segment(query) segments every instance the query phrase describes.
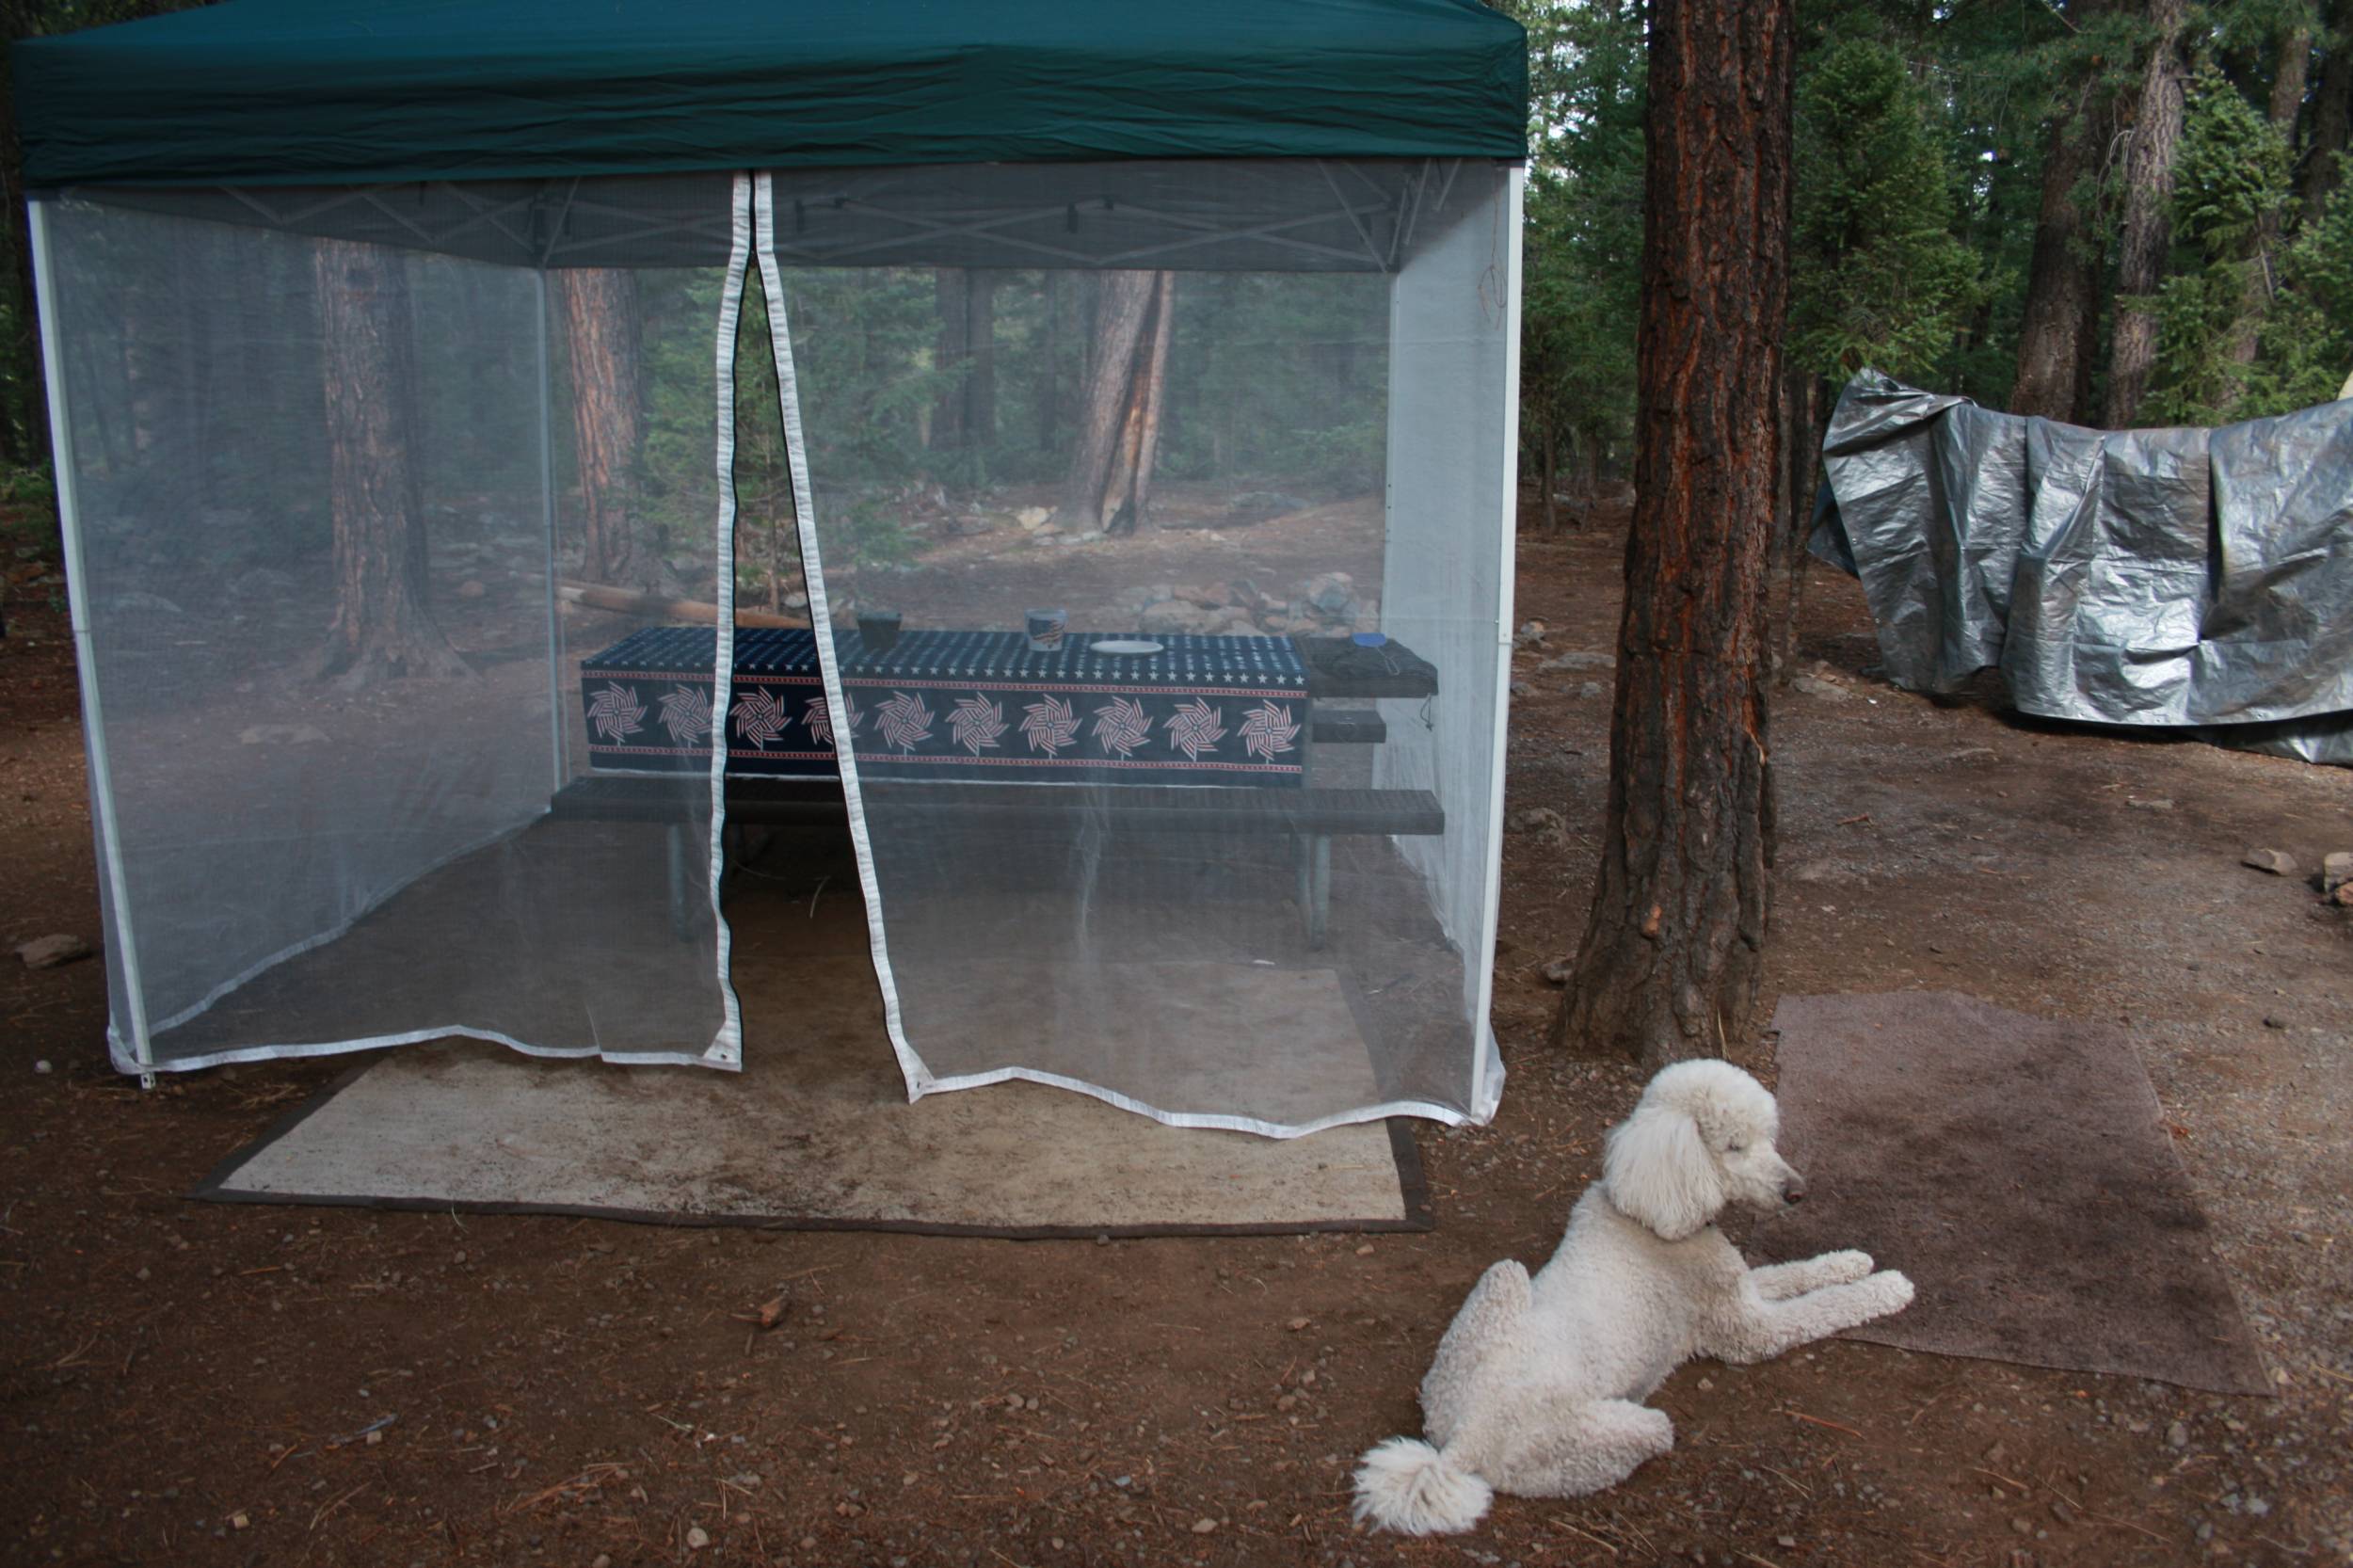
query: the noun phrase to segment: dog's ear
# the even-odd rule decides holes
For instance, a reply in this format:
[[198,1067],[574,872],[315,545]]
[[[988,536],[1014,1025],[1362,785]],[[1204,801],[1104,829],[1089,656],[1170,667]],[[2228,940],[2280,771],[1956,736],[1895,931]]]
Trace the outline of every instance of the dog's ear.
[[1657,1105],[1640,1105],[1631,1116],[1609,1134],[1603,1175],[1610,1202],[1624,1213],[1670,1241],[1696,1234],[1711,1222],[1723,1206],[1724,1196],[1717,1166],[1707,1152],[1695,1119],[1684,1110]]

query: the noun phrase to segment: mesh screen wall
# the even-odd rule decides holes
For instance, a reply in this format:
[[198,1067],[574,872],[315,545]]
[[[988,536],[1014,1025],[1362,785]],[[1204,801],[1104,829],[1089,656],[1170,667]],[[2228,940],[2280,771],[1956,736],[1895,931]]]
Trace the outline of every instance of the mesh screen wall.
[[[143,1072],[469,1033],[537,1053],[792,1071],[790,1009],[739,1017],[730,972],[796,962],[788,901],[856,900],[892,1049],[914,1095],[1030,1077],[1174,1120],[1283,1135],[1399,1111],[1455,1119],[1491,1114],[1501,1076],[1486,1023],[1508,626],[1518,174],[1480,162],[1005,166],[331,191],[62,192],[36,214],[91,756],[118,1066]],[[780,799],[818,832],[776,831]]]

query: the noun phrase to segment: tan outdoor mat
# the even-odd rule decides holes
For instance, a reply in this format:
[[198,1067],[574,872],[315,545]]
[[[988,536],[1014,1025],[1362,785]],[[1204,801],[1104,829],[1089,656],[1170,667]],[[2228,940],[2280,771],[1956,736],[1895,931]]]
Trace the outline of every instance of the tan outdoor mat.
[[[595,1214],[626,1219],[1030,1237],[1428,1228],[1429,1209],[1409,1132],[1377,1121],[1280,1142],[1239,1132],[1172,1128],[1075,1092],[1017,1081],[905,1101],[865,960],[832,958],[793,967],[793,1026],[785,1039],[748,1038],[744,1072],[533,1060],[494,1046],[456,1040],[400,1048],[376,1059],[223,1163],[196,1194],[216,1200]],[[1273,988],[1311,1044],[1337,1054],[1344,1038],[1362,1073],[1365,1052],[1333,972],[1258,970],[1239,982]],[[1196,966],[1134,966],[1128,979],[1136,996],[1192,985]]]
[[1849,1336],[1919,1351],[2146,1378],[2233,1394],[2270,1391],[2265,1369],[2221,1270],[2141,1063],[2116,1028],[2031,1017],[1950,993],[1784,997],[1775,1015],[1784,1150],[1808,1179],[1807,1203],[1754,1226],[1749,1245],[1759,1260],[1788,1259],[1852,1246],[1910,1275],[1919,1294],[1905,1313],[1849,1331]]

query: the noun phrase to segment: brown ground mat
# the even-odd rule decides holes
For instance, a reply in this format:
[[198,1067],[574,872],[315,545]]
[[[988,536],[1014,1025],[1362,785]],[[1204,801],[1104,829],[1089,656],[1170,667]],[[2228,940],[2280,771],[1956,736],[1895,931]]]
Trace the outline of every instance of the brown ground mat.
[[[198,1196],[232,1201],[594,1214],[629,1219],[1025,1237],[1428,1228],[1428,1208],[1409,1132],[1376,1121],[1282,1142],[1242,1133],[1169,1128],[1068,1090],[1018,1081],[907,1100],[882,1031],[872,970],[863,959],[827,958],[793,965],[794,1025],[789,1039],[748,1040],[744,1073],[533,1060],[493,1046],[457,1041],[398,1048],[348,1076],[209,1176]],[[1301,1064],[1370,1080],[1364,1045],[1332,970],[1223,971],[1225,986],[1263,990]],[[1128,996],[1197,991],[1194,965],[1120,965]]]
[[2149,1378],[2216,1392],[2269,1392],[2269,1383],[2209,1240],[2143,1067],[2120,1031],[2096,1024],[2035,1018],[1949,993],[1784,997],[1775,1016],[1784,1150],[1809,1180],[1808,1203],[1753,1227],[1749,1249],[1762,1262],[1855,1246],[1913,1278],[1919,1295],[1903,1314],[1852,1330],[1849,1336],[1913,1350]]

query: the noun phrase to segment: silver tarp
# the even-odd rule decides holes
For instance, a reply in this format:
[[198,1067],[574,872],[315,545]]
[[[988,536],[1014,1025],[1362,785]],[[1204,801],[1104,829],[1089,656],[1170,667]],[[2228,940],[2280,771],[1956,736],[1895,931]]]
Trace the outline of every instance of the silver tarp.
[[1873,613],[1888,676],[1906,689],[1945,692],[1981,669],[1998,668],[2019,711],[2055,719],[2188,729],[2220,744],[2339,765],[2353,765],[2353,401],[2223,427],[2104,431],[1982,409],[1963,397],[1921,392],[1867,370],[1845,388],[1828,429],[1813,553],[1858,577]]

